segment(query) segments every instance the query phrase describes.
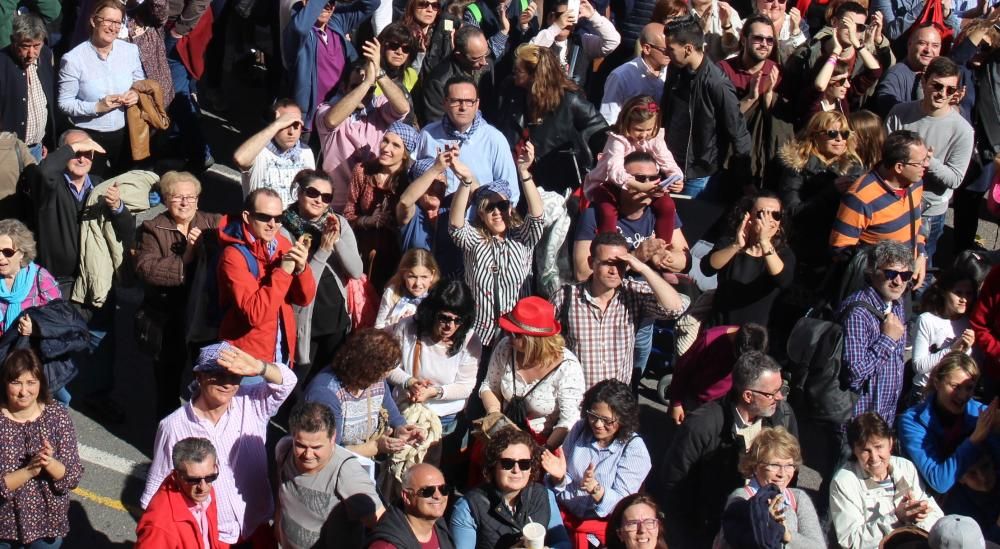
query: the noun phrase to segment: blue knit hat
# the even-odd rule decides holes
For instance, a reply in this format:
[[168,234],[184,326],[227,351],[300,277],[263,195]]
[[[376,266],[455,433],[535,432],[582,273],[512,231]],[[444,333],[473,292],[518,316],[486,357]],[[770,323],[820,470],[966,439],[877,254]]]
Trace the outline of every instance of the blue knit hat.
[[418,143],[419,135],[416,129],[412,126],[397,120],[387,129],[387,133],[391,132],[397,134],[402,140],[404,145],[411,156],[415,153]]
[[475,202],[481,199],[486,193],[491,192],[501,195],[505,199],[509,200],[511,196],[511,186],[505,181],[501,180],[497,180],[481,186],[477,189],[473,197],[473,201]]
[[202,372],[211,373],[224,371],[225,369],[217,363],[222,351],[235,348],[229,342],[223,341],[218,343],[212,344],[201,348],[193,369],[194,372]]

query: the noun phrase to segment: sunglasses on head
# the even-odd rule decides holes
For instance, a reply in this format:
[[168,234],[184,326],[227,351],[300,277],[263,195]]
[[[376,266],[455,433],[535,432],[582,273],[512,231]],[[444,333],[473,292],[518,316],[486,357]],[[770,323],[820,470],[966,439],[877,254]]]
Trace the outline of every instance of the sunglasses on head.
[[2,248],[4,249],[0,249],[0,254],[7,258],[11,258],[12,257],[20,251],[20,250],[8,248]]
[[881,269],[887,281],[895,280],[897,276],[904,282],[908,282],[912,277],[914,273],[911,271],[899,271],[891,269]]
[[185,483],[193,486],[201,484],[204,480],[207,484],[212,484],[217,480],[219,476],[218,472],[207,476],[201,477],[189,477],[185,475],[178,474],[178,477]]
[[453,487],[448,484],[443,484],[439,485],[432,485],[410,490],[416,495],[422,498],[432,498],[437,491],[443,497],[449,497],[453,492]]
[[773,46],[775,42],[775,38],[773,36],[755,35],[751,35],[750,38],[753,43],[763,43],[769,46]]
[[401,53],[408,54],[412,51],[410,45],[396,42],[390,42],[385,45],[385,50],[399,50],[403,52]]
[[499,463],[500,466],[503,470],[508,471],[512,470],[516,464],[521,471],[527,471],[531,470],[532,464],[532,459],[522,459],[500,458]]
[[636,181],[641,183],[652,182],[658,182],[661,178],[659,174],[653,175],[634,175],[632,176]]
[[493,202],[486,204],[485,209],[486,213],[490,213],[498,209],[503,213],[509,211],[511,205],[510,201],[506,200],[501,201]]
[[271,215],[260,212],[252,212],[250,215],[252,218],[254,220],[261,223],[268,223],[272,222],[279,223],[283,214]]
[[839,136],[841,139],[846,140],[850,137],[852,131],[848,130],[826,130],[818,132],[818,133],[825,136],[830,139],[835,139]]
[[934,92],[943,92],[949,96],[953,95],[958,92],[959,87],[955,86],[947,86],[940,82],[931,82],[930,84]]
[[435,11],[440,10],[441,4],[437,2],[424,1],[420,1],[416,3],[416,9],[427,9],[429,8]]
[[449,324],[460,325],[462,322],[461,318],[458,316],[445,313],[439,313],[437,316],[437,322],[441,324]]
[[328,204],[332,202],[333,198],[333,193],[323,193],[314,187],[307,187],[303,192],[306,197],[313,199],[320,198],[323,203]]

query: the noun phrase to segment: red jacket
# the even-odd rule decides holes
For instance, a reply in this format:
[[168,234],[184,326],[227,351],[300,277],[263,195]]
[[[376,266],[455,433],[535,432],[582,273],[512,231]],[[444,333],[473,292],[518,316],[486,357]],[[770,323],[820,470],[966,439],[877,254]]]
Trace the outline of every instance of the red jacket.
[[[239,217],[223,217],[218,228],[220,245],[224,246],[218,268],[218,281],[220,304],[225,312],[219,330],[218,338],[228,341],[256,358],[267,361],[274,361],[279,314],[288,355],[283,358],[291,365],[295,353],[296,325],[292,305],[306,307],[315,298],[316,286],[311,269],[307,267],[300,275],[290,275],[280,268],[280,257],[293,246],[285,237],[277,235],[277,250],[269,259],[266,244],[259,240],[252,240]],[[255,278],[248,267],[246,258],[238,249],[230,244],[244,244],[257,260],[259,277]]]
[[[137,541],[134,548],[141,549],[201,549],[203,541],[202,533],[189,508],[188,502],[176,487],[174,473],[165,479],[149,503],[137,526]],[[229,544],[219,541],[219,537],[215,493],[213,488],[208,512],[209,534],[210,549],[227,549]]]
[[995,381],[1000,380],[1000,266],[994,266],[989,273],[984,281],[976,302],[973,307],[970,317],[970,326],[975,332],[975,346],[981,350],[985,356],[985,360],[980,364],[981,368],[990,380]]

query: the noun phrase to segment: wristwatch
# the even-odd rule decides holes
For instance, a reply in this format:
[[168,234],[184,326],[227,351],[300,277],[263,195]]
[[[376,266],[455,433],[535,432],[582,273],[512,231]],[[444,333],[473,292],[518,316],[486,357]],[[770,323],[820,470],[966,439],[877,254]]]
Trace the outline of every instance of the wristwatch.
[[472,184],[472,180],[470,179],[466,179],[460,176],[457,176],[457,177],[462,185],[467,187],[471,185]]
[[376,80],[378,80],[386,76],[387,76],[387,74],[385,70],[381,68],[380,69],[378,73],[377,72]]

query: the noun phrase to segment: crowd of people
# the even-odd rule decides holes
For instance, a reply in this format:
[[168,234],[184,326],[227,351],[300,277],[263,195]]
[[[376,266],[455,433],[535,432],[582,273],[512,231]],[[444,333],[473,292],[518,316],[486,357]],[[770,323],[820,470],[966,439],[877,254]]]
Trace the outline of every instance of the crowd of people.
[[[1000,216],[1000,11],[993,0],[546,0],[234,0],[0,0],[0,472],[0,548],[55,548],[70,538],[70,494],[84,476],[70,408],[110,426],[126,419],[114,398],[117,339],[131,337],[152,362],[152,407],[158,419],[136,535],[138,548],[630,548],[982,547],[1000,543],[1000,265],[976,234],[980,219]],[[203,111],[223,111],[243,68],[262,74],[265,120],[224,160],[205,130]],[[243,204],[201,205],[203,185],[219,185],[208,170],[219,160],[239,170]],[[114,327],[120,294],[138,288],[143,296],[128,334]],[[662,420],[640,422],[640,393],[666,400]],[[819,473],[819,488],[798,487],[803,465]],[[642,378],[664,379],[653,393]]]

